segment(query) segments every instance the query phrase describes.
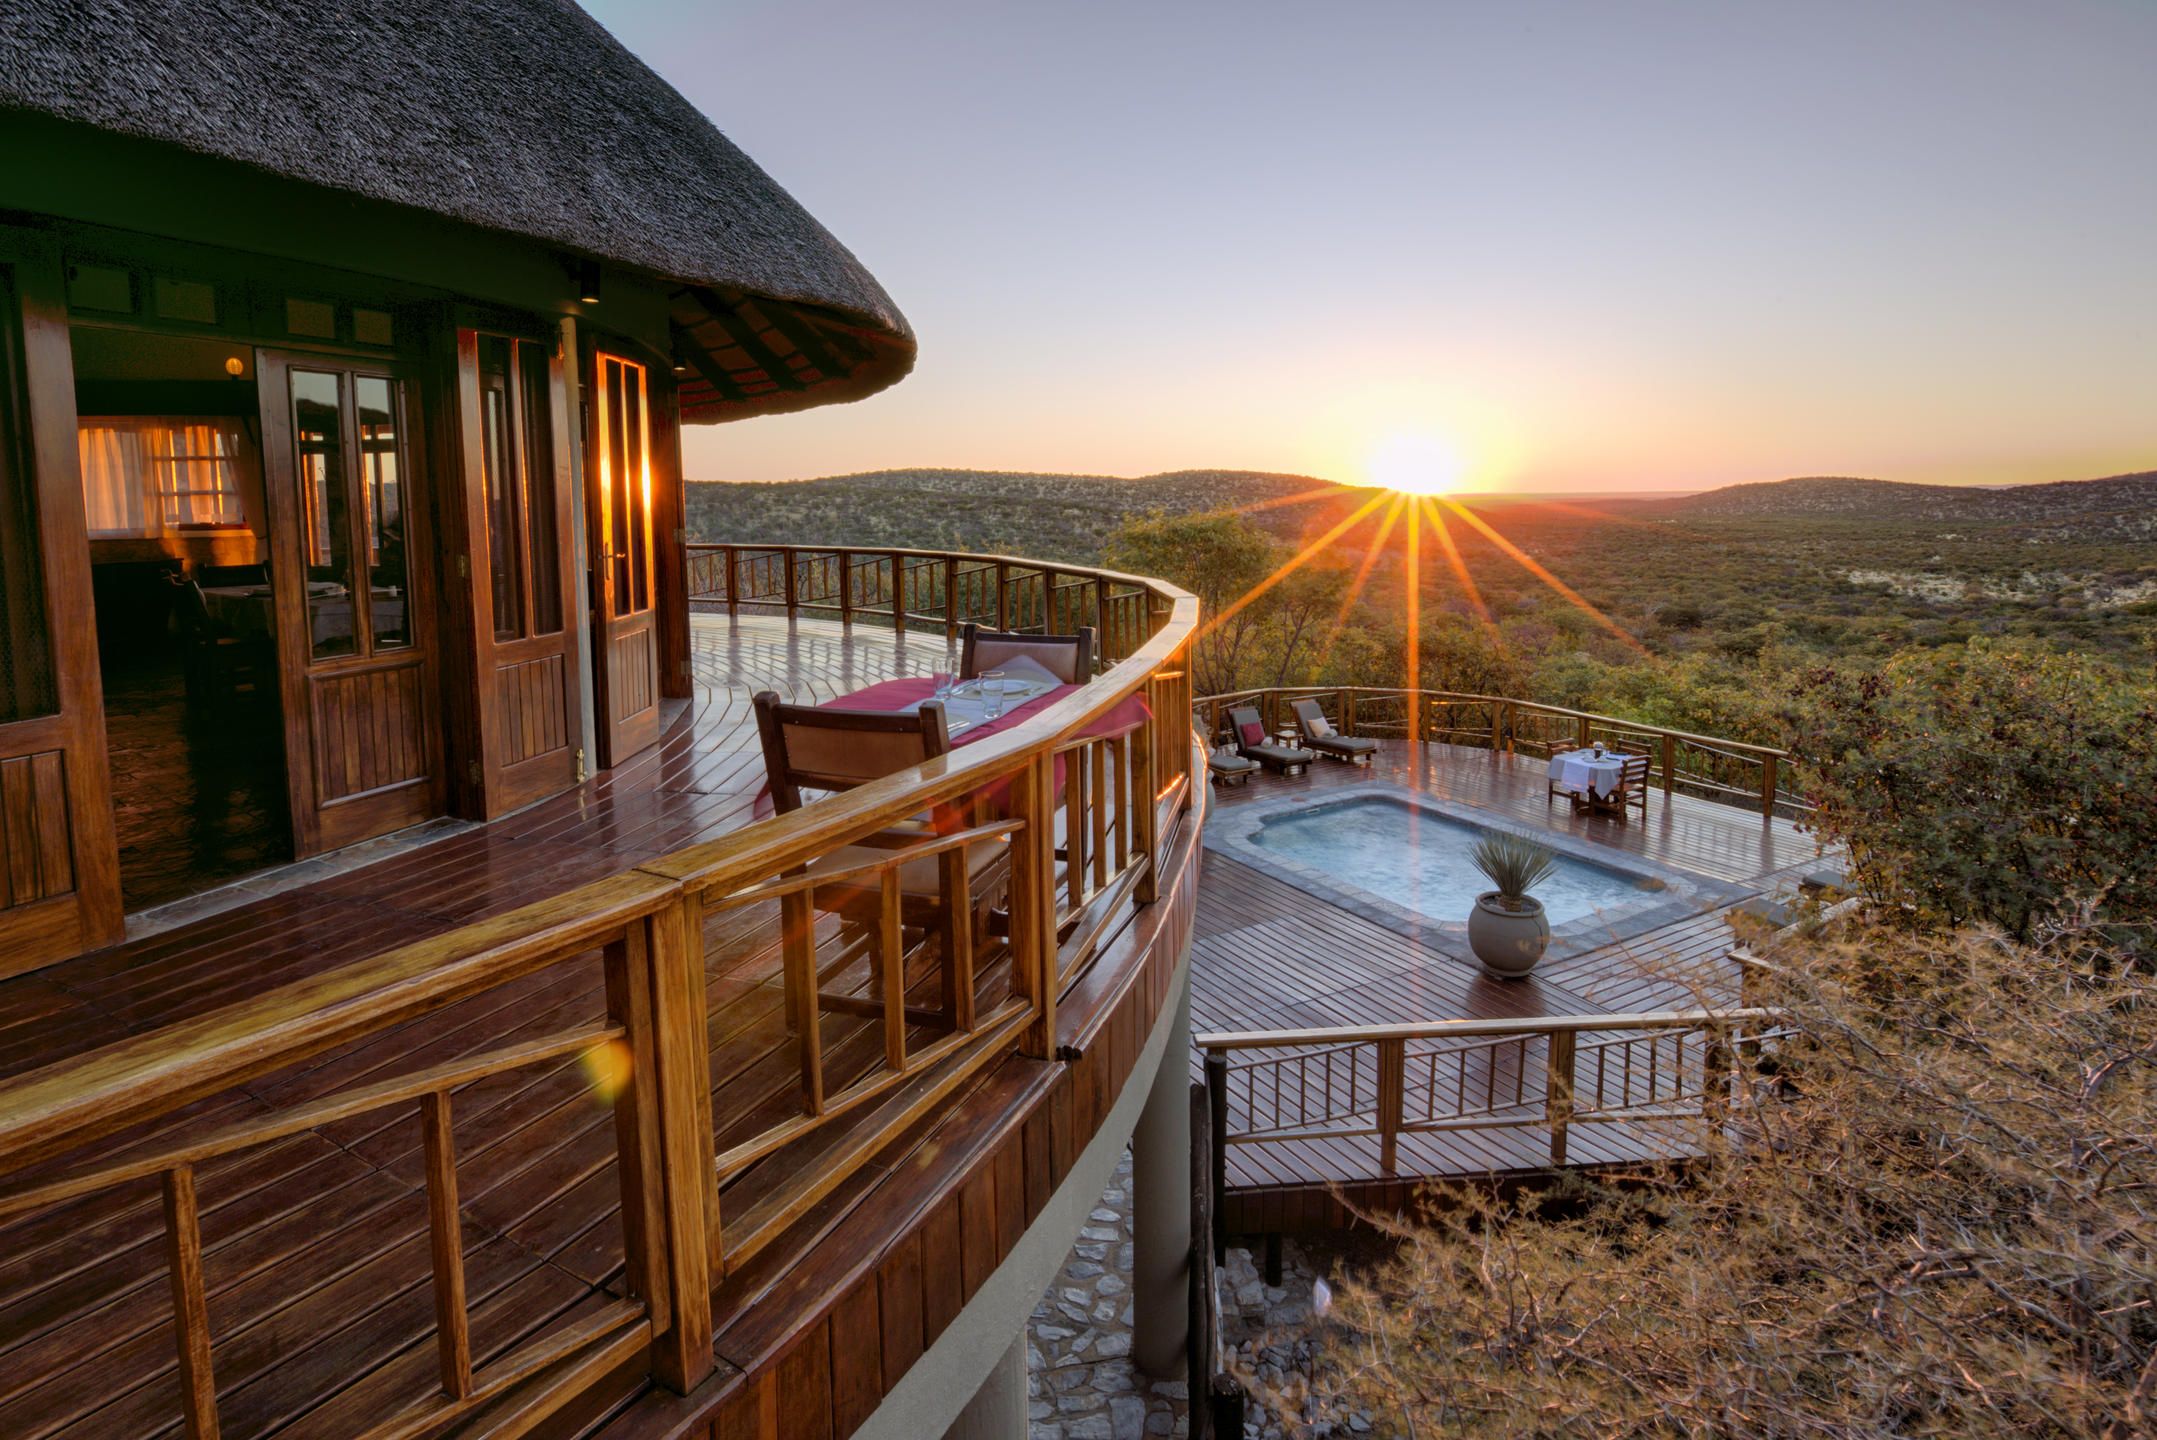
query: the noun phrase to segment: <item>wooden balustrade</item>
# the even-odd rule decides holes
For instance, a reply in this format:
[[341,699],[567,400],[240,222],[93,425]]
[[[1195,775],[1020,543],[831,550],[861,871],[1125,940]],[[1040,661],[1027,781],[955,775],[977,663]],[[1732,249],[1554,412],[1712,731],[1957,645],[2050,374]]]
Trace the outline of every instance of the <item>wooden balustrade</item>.
[[723,605],[731,615],[747,608],[834,619],[849,627],[867,617],[898,630],[943,631],[949,639],[967,622],[1005,631],[1068,633],[1088,624],[1096,629],[1096,659],[1104,666],[1136,653],[1166,618],[1158,611],[1159,591],[1147,579],[1094,568],[1044,565],[1015,557],[966,555],[953,552],[695,543],[689,545],[688,584],[692,602]]
[[[218,1418],[195,1186],[202,1163],[356,1116],[410,1107],[418,1113],[438,1335],[434,1393],[349,1420],[349,1433],[380,1437],[432,1433],[521,1385],[520,1413],[541,1418],[597,1378],[642,1360],[656,1381],[684,1393],[712,1369],[712,1291],[897,1135],[1005,1054],[1055,1058],[1058,1004],[1119,916],[1156,898],[1160,865],[1194,796],[1187,650],[1198,616],[1194,598],[1143,578],[994,557],[732,545],[695,548],[690,577],[704,599],[955,631],[962,618],[1098,624],[1104,670],[1024,722],[914,768],[584,886],[22,1077],[0,1099],[0,1172],[13,1174],[227,1090],[560,965],[599,963],[605,1022],[314,1098],[151,1153],[41,1176],[0,1195],[0,1219],[155,1177],[162,1188],[182,1409],[189,1436],[216,1436]],[[453,1118],[465,1087],[574,1056],[587,1061],[612,1114],[625,1283],[621,1299],[578,1310],[501,1351],[474,1351],[466,1293]],[[774,935],[799,1083],[796,1114],[714,1117],[709,969],[754,929]],[[777,1163],[741,1214],[721,1214],[723,1184]],[[1134,693],[1145,697],[1144,718],[1112,731],[1101,727]],[[825,1016],[837,1016],[847,1045],[824,1046]],[[927,896],[906,889],[926,865],[936,878]]]
[[1764,816],[1809,813],[1812,805],[1784,788],[1788,751],[1519,699],[1466,693],[1374,687],[1282,687],[1239,691],[1199,698],[1193,706],[1194,724],[1202,735],[1216,742],[1226,734],[1224,714],[1233,705],[1258,707],[1270,730],[1285,722],[1292,699],[1315,698],[1342,734],[1457,744],[1540,758],[1600,741],[1614,750],[1649,755],[1651,781],[1669,795],[1679,792],[1758,809]]
[[1217,1145],[1245,1145],[1365,1137],[1378,1138],[1382,1171],[1396,1173],[1400,1137],[1406,1133],[1548,1128],[1552,1166],[1566,1164],[1570,1129],[1581,1121],[1634,1122],[1692,1116],[1719,1127],[1739,1092],[1732,1067],[1738,1027],[1768,1024],[1776,1012],[1751,1007],[1717,1011],[1694,1010],[1204,1034],[1194,1041],[1204,1054]]

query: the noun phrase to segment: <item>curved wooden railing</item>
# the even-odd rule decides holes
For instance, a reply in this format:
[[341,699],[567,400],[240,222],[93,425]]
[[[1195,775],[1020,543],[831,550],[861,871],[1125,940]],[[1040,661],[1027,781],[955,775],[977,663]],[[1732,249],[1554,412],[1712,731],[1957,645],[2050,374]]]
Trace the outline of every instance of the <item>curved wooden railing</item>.
[[[1058,1001],[1133,907],[1150,903],[1195,794],[1186,651],[1199,617],[1191,595],[1137,576],[942,555],[943,574],[988,572],[1011,594],[1013,566],[1048,575],[1045,609],[997,612],[1014,629],[1068,623],[1079,613],[1060,597],[1082,585],[1110,637],[1099,675],[1028,721],[912,769],[570,891],[29,1074],[0,1095],[0,1226],[76,1204],[142,1205],[129,1186],[157,1181],[184,1421],[191,1437],[219,1433],[197,1181],[276,1141],[325,1124],[381,1127],[418,1112],[438,1341],[433,1357],[402,1352],[311,1422],[326,1432],[376,1437],[433,1434],[521,1386],[512,1406],[519,1426],[641,1357],[661,1384],[686,1392],[713,1367],[711,1291],[905,1129],[1002,1056],[1055,1057]],[[582,1134],[611,1124],[620,1216],[619,1299],[594,1296],[534,1332],[476,1349],[457,1188],[459,1142],[496,1145],[489,1087],[512,1075],[541,1074],[570,1101],[586,1091],[602,1102]],[[82,1147],[265,1075],[285,1081],[301,1063],[555,968],[594,963],[603,1019],[358,1085],[310,1084],[316,1070],[268,1088],[291,1102],[217,1130],[136,1143],[85,1164]],[[705,992],[708,966],[738,954],[778,956],[782,1064],[773,1108],[714,1117],[712,1057],[732,1054]],[[995,919],[916,931],[903,915],[899,869],[913,860],[937,865],[950,915],[995,909]],[[816,878],[876,896],[873,913],[819,926],[803,867],[845,851]],[[893,828],[942,807],[995,812],[978,824],[891,841]],[[995,896],[970,893],[971,856],[984,845],[999,851]],[[722,1186],[754,1172],[746,1205],[722,1214]],[[1143,720],[1103,732],[1131,695],[1145,697]],[[915,620],[917,590],[899,607],[898,624]]]
[[1376,1136],[1385,1173],[1395,1174],[1399,1139],[1405,1134],[1547,1127],[1552,1166],[1567,1164],[1569,1130],[1580,1121],[1660,1121],[1689,1116],[1720,1125],[1736,1094],[1734,1056],[1762,1038],[1745,1027],[1770,1024],[1777,1013],[1757,1006],[1726,1009],[1445,1021],[1199,1035],[1211,1113],[1215,1194],[1223,1193],[1226,1147]]
[[966,621],[996,630],[1072,633],[1085,624],[1097,628],[1097,656],[1112,660],[1132,653],[1155,625],[1161,598],[1149,580],[1105,570],[1008,556],[922,550],[690,543],[687,585],[692,603],[723,607],[731,614],[762,612],[888,625],[897,630],[940,630],[951,638]]
[[1291,723],[1290,700],[1316,698],[1330,721],[1345,734],[1448,743],[1541,757],[1600,741],[1615,750],[1648,755],[1651,781],[1667,794],[1679,792],[1758,809],[1765,815],[1802,815],[1814,808],[1802,795],[1788,788],[1790,752],[1782,749],[1683,731],[1627,719],[1512,698],[1469,693],[1377,687],[1332,686],[1251,689],[1201,697],[1194,704],[1194,719],[1201,733],[1212,739],[1226,738],[1225,711],[1236,704],[1258,706],[1271,732]]

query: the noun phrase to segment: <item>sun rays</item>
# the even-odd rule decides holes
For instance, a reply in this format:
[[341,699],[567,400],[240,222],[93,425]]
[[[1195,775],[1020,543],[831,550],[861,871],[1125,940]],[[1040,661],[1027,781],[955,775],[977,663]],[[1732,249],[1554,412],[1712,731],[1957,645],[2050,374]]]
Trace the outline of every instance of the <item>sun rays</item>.
[[[1426,531],[1467,609],[1494,640],[1504,643],[1492,610],[1449,521],[1449,514],[1556,595],[1634,651],[1646,653],[1638,639],[1474,511],[1449,495],[1413,490],[1379,489],[1344,517],[1305,544],[1243,596],[1203,623],[1201,636],[1215,630],[1367,522],[1373,527],[1361,543],[1365,548],[1325,636],[1320,661],[1330,655],[1397,533],[1405,590],[1403,605],[1404,665],[1408,689],[1420,688],[1421,599]],[[1246,513],[1308,502],[1336,492],[1328,490],[1278,498],[1248,507]],[[1582,511],[1616,524],[1623,518]]]

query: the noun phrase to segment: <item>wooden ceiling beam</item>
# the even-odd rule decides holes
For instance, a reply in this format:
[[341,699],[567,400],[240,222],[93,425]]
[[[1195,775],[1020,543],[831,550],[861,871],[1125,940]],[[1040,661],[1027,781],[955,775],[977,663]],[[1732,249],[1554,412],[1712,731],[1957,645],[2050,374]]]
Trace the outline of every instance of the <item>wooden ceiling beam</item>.
[[747,398],[743,390],[716,362],[709,351],[689,329],[670,319],[671,342],[675,356],[687,362],[716,391],[723,402],[738,402]]
[[808,387],[792,370],[728,304],[707,287],[693,286],[690,292],[711,317],[725,329],[735,342],[767,375],[781,389],[802,391]]
[[758,302],[759,311],[828,379],[843,379],[851,374],[852,366],[838,361],[815,326],[791,306],[783,302]]

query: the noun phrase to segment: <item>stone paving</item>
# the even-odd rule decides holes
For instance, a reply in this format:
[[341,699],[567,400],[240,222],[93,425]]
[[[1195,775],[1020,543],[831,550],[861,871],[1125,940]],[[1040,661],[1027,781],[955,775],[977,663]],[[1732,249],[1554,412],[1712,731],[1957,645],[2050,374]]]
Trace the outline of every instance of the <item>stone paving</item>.
[[[1126,1152],[1057,1278],[1028,1323],[1030,1440],[1127,1440],[1188,1434],[1187,1384],[1182,1378],[1158,1382],[1139,1374],[1131,1357],[1133,1313],[1132,1271],[1131,1160]],[[1323,1363],[1322,1338],[1313,1323],[1314,1282],[1333,1262],[1290,1241],[1284,1243],[1282,1285],[1267,1286],[1249,1251],[1231,1247],[1220,1275],[1223,1339],[1234,1349],[1233,1365],[1263,1393],[1297,1400],[1301,1409],[1312,1365]],[[1307,1425],[1291,1430],[1278,1406],[1254,1395],[1246,1414],[1246,1435],[1267,1440],[1288,1436],[1350,1436],[1371,1430],[1368,1416],[1310,1416]]]
[[1082,1231],[1067,1262],[1029,1321],[1028,1346],[1031,1440],[1126,1440],[1187,1434],[1185,1380],[1153,1381],[1139,1373],[1131,1357],[1133,1310],[1132,1273],[1131,1158],[1127,1150]]

